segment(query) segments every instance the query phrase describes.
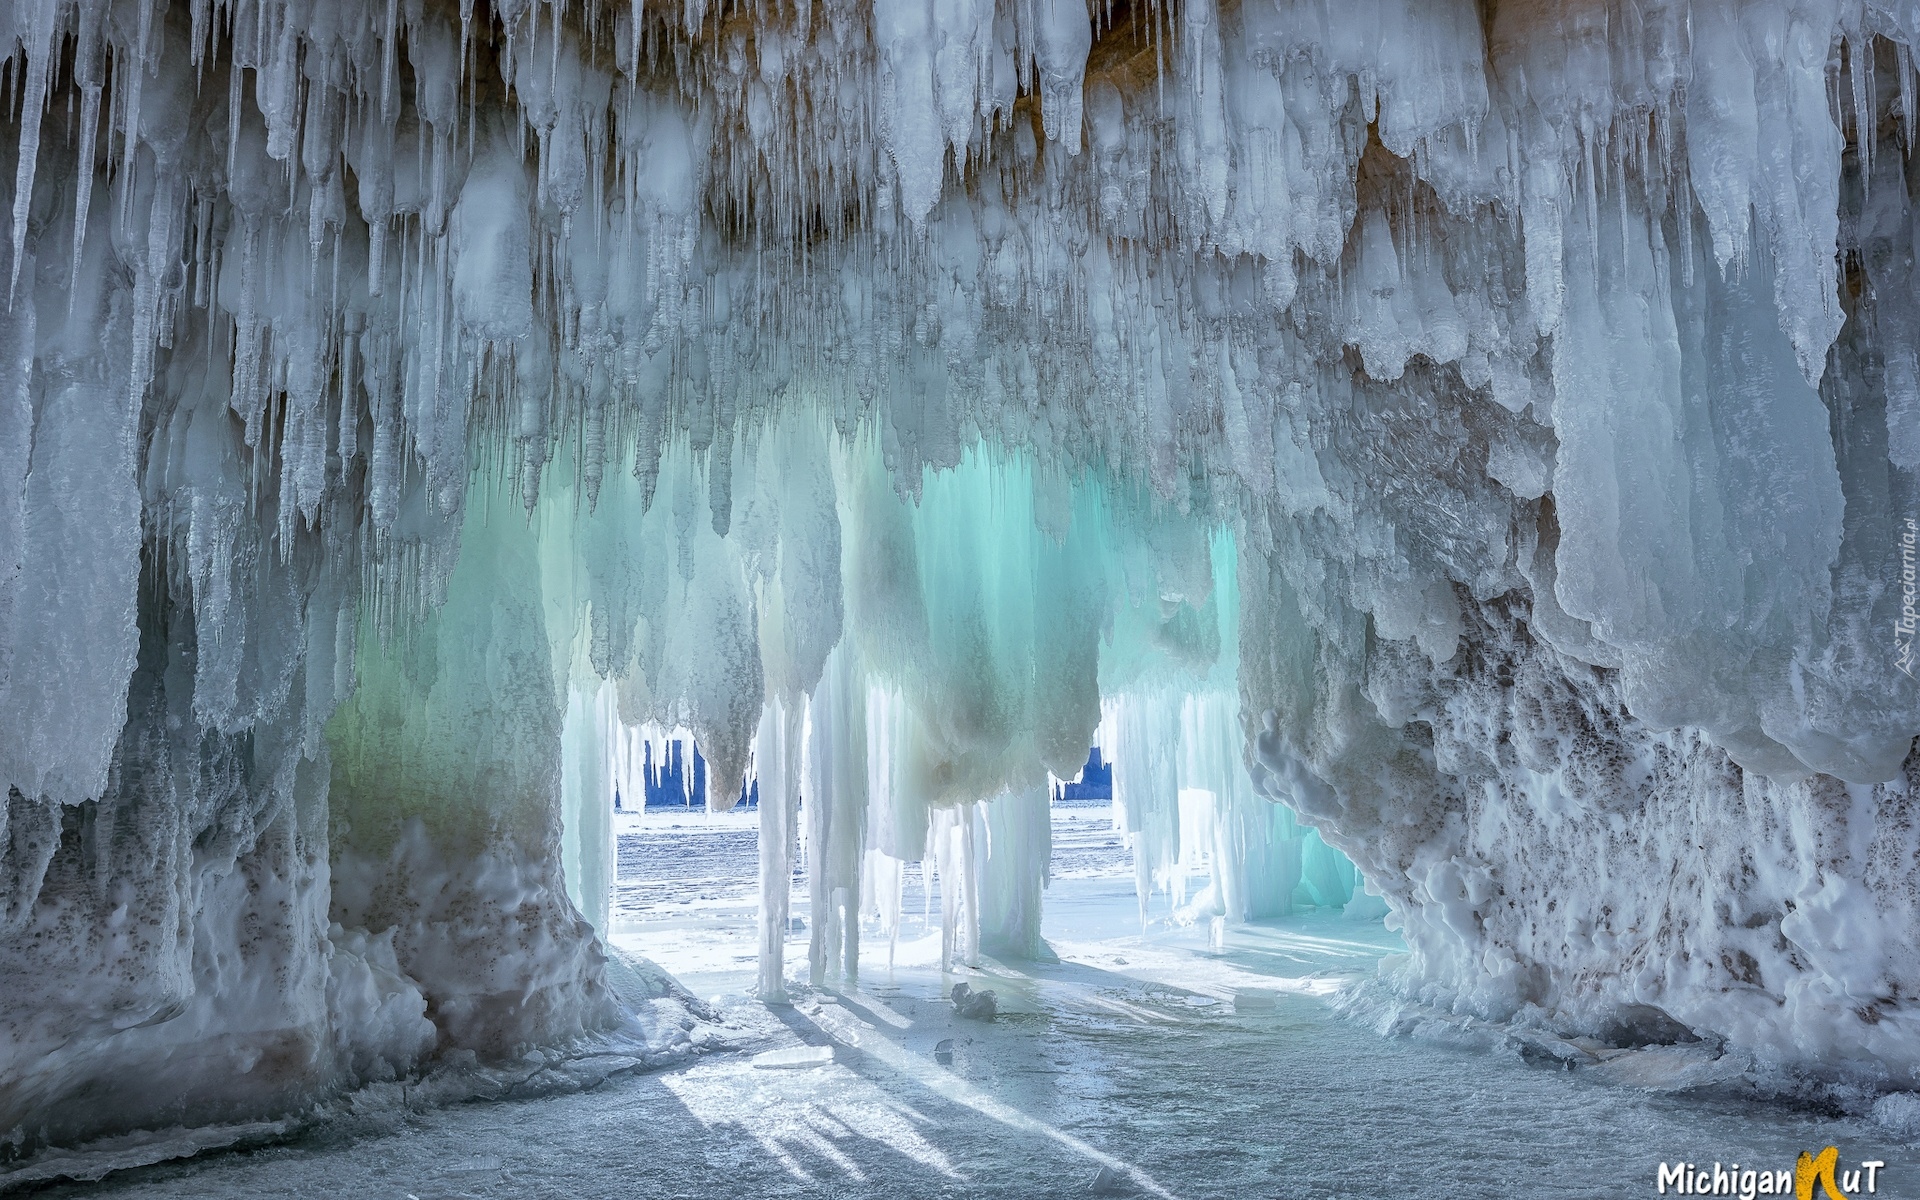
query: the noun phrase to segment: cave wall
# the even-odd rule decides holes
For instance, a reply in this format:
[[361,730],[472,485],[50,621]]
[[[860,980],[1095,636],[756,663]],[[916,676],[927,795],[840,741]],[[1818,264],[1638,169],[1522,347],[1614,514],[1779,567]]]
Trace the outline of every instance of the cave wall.
[[[866,732],[813,739],[868,763],[867,840],[901,859],[943,837],[964,879],[971,830],[1019,827],[997,803],[1073,766],[1102,720],[1130,741],[1142,891],[1166,879],[1168,790],[1205,779],[1250,872],[1212,901],[1242,917],[1291,902],[1293,809],[1386,894],[1413,952],[1394,984],[1435,1007],[1597,1031],[1678,1024],[1806,1075],[1912,1081],[1910,771],[1920,706],[1904,659],[1920,433],[1920,330],[1912,300],[1913,13],[1877,2],[1425,2],[938,6],[906,0],[733,10],[605,5],[38,0],[0,10],[6,305],[0,320],[0,785],[6,788],[0,1129],[13,1149],[135,1126],[281,1108],[466,1047],[496,1055],[612,1019],[563,865],[601,854],[569,829],[568,708],[582,695],[621,720],[696,730],[730,797],[768,711],[799,712],[833,668],[868,691]],[[989,932],[1028,942],[1036,855],[989,856]],[[182,1100],[133,1086],[165,1071]]]

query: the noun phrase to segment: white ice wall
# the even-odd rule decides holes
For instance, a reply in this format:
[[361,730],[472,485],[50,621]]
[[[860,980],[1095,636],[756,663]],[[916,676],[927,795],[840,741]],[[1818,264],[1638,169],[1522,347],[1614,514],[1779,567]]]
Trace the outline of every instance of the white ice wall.
[[[335,805],[328,720],[374,663],[381,693],[425,704],[442,664],[408,640],[448,598],[464,541],[532,520],[539,628],[454,654],[513,769],[477,781],[480,808],[533,814],[558,785],[567,690],[613,680],[622,718],[695,729],[730,796],[770,699],[797,706],[849,629],[885,714],[867,777],[911,783],[873,798],[872,849],[971,837],[957,812],[1075,765],[1107,697],[1232,662],[1252,787],[1300,812],[1386,892],[1416,947],[1406,986],[1462,1006],[1595,1027],[1648,1008],[1814,1074],[1920,1070],[1912,1022],[1913,848],[1904,816],[1920,702],[1897,662],[1903,524],[1919,510],[1911,161],[1914,13],[1876,0],[1253,3],[1130,9],[834,0],[780,12],[530,3],[469,20],[451,3],[26,0],[0,10],[8,302],[0,322],[0,736],[8,978],[0,1015],[24,1046],[64,1040],[110,1064],[142,1039],[212,1040],[252,978],[199,967],[229,950],[282,960],[283,996],[240,1006],[324,1049],[265,1088],[282,1101],[417,1052],[406,936],[319,925],[343,895],[340,815],[384,812],[380,779]],[[221,881],[283,870],[302,921],[244,944]],[[1230,526],[1238,543],[1238,633],[1210,641],[1191,619],[1212,590],[1211,535]],[[552,996],[591,996],[591,939],[566,937],[525,964]],[[573,913],[542,832],[514,862],[557,930]],[[1014,571],[983,549],[981,512],[1024,530]],[[123,856],[112,830],[138,825],[156,851]],[[467,719],[399,706],[396,729]]]

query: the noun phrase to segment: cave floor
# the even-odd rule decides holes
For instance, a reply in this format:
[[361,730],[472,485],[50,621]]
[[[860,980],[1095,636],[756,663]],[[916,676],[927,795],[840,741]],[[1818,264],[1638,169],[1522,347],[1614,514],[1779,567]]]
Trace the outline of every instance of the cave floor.
[[[93,1185],[60,1184],[38,1195],[153,1197],[351,1197],[355,1200],[556,1197],[1045,1197],[1091,1195],[1326,1198],[1655,1196],[1660,1161],[1790,1169],[1799,1150],[1839,1145],[1842,1165],[1884,1159],[1876,1196],[1920,1197],[1920,1155],[1876,1126],[1714,1090],[1644,1088],[1544,1065],[1496,1039],[1389,1037],[1333,1011],[1333,997],[1398,946],[1380,925],[1319,912],[1231,930],[1214,946],[1207,926],[1159,919],[1142,934],[1130,879],[1116,875],[1104,826],[1061,824],[1045,929],[1059,962],[983,969],[942,980],[937,935],[909,917],[893,950],[869,940],[858,987],[796,990],[792,1007],[766,1007],[744,998],[753,976],[751,898],[737,887],[742,840],[721,846],[676,886],[624,894],[614,944],[649,953],[725,1014],[717,1048],[675,1069],[614,1077],[590,1092],[404,1111],[384,1130],[317,1128],[286,1142],[122,1172]],[[1001,1015],[990,1023],[959,1019],[941,993],[956,977],[998,993]],[[633,866],[651,837],[698,837],[746,828],[736,819],[622,838],[622,864]],[[805,932],[789,940],[790,978],[804,974]],[[772,1069],[780,1051],[814,1065]]]

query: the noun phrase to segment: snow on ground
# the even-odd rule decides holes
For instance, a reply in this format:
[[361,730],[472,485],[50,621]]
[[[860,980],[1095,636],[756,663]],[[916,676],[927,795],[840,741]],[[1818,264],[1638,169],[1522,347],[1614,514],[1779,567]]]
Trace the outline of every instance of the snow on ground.
[[[1790,1169],[1799,1150],[1839,1145],[1842,1164],[1884,1160],[1875,1196],[1920,1197],[1920,1156],[1909,1139],[1884,1126],[1764,1103],[1724,1090],[1656,1090],[1540,1065],[1540,1053],[1390,1036],[1336,1015],[1332,1001],[1400,946],[1380,925],[1320,912],[1229,930],[1216,950],[1206,924],[1179,925],[1161,898],[1142,932],[1124,847],[1100,809],[1055,809],[1056,878],[1048,891],[1045,931],[1057,964],[984,963],[981,971],[941,976],[938,925],[920,922],[921,900],[911,896],[890,969],[886,943],[869,934],[860,986],[834,992],[803,987],[806,931],[795,928],[787,951],[794,1006],[768,1009],[745,997],[754,977],[752,814],[623,817],[614,949],[650,956],[717,1007],[725,1025],[704,1028],[709,1052],[680,1068],[612,1076],[595,1089],[529,1099],[396,1108],[368,1119],[322,1124],[294,1141],[122,1173],[95,1186],[56,1186],[44,1195],[225,1199],[264,1196],[469,1200],[535,1197],[1045,1197],[1087,1195],[1328,1198],[1455,1197],[1464,1194],[1602,1198],[1654,1196],[1660,1161]],[[943,994],[958,979],[999,994],[1001,1016],[989,1024],[957,1018]]]

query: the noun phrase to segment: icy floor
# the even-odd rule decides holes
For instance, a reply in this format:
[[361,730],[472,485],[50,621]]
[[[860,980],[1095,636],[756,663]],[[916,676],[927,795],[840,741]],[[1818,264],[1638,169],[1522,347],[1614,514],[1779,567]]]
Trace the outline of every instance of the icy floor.
[[[1882,1128],[1722,1095],[1649,1091],[1523,1062],[1518,1055],[1383,1036],[1331,1013],[1329,997],[1397,947],[1385,929],[1321,913],[1228,932],[1221,951],[1209,950],[1207,928],[1158,921],[1142,936],[1125,860],[1101,813],[1080,809],[1056,817],[1057,860],[1065,868],[1048,893],[1047,932],[1060,962],[1020,969],[995,965],[966,979],[999,994],[1003,1016],[989,1025],[957,1019],[942,998],[937,931],[906,921],[889,970],[886,942],[869,939],[860,988],[838,994],[797,989],[793,1008],[767,1009],[743,998],[752,978],[751,816],[626,823],[616,945],[647,953],[704,996],[719,996],[731,1046],[675,1070],[614,1078],[589,1093],[409,1111],[385,1132],[319,1130],[287,1144],[154,1167],[43,1194],[160,1197],[527,1198],[807,1196],[836,1197],[1047,1197],[1098,1194],[1194,1197],[1631,1197],[1656,1195],[1655,1164],[1664,1160],[1790,1168],[1798,1151],[1838,1144],[1843,1164],[1885,1160],[1876,1196],[1920,1197],[1920,1155]],[[804,971],[805,931],[794,931],[788,961]],[[814,1063],[770,1070],[770,1057]]]

